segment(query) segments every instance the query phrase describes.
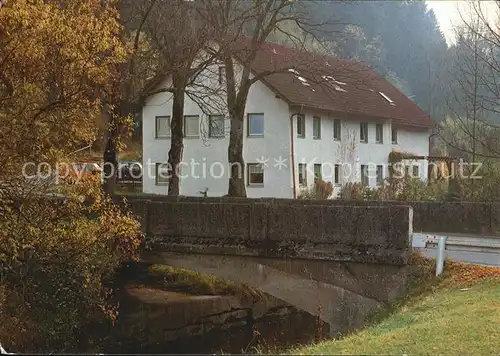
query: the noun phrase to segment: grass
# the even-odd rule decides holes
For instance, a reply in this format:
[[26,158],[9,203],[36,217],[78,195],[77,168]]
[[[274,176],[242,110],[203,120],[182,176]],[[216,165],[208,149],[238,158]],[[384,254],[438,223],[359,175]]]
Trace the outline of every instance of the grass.
[[[331,340],[312,345],[290,350],[289,354],[358,354],[459,355],[465,354],[474,355],[498,355],[500,351],[500,268],[483,267],[451,262],[447,263],[445,275],[438,279],[429,279],[419,287],[414,286],[410,297],[400,302],[390,314],[377,318],[377,323],[359,332],[338,340]],[[426,269],[431,267],[433,263],[427,260],[424,264]]]
[[202,274],[195,271],[180,268],[176,268],[165,265],[154,264],[149,267],[149,275],[155,279],[160,281],[162,288],[171,291],[175,291],[195,295],[232,295],[244,297],[260,297],[261,293],[249,287],[235,283],[210,275]]

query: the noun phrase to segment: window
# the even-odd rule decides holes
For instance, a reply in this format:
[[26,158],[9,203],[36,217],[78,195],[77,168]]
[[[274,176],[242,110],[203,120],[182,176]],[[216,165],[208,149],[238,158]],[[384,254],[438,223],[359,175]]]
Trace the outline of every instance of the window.
[[419,176],[419,167],[418,165],[414,165],[412,171],[413,169],[413,175],[412,177],[414,178],[418,178]]
[[369,186],[369,182],[368,167],[367,165],[361,165],[361,184],[366,187],[367,186]]
[[392,99],[387,96],[387,95],[382,92],[379,92],[380,95],[388,102],[392,105],[394,106],[394,103]]
[[406,165],[408,166],[405,166],[405,176],[408,177],[410,176],[410,166]]
[[247,117],[247,122],[248,126],[247,128],[248,132],[248,136],[263,136],[264,134],[264,114],[248,114]]
[[263,185],[264,183],[264,172],[262,164],[256,163],[249,163],[248,165],[247,163],[248,179],[248,185]]
[[297,118],[297,137],[301,138],[305,138],[305,116],[303,115],[298,115]]
[[336,184],[340,184],[340,166],[339,164],[335,164],[334,169],[334,183]]
[[368,124],[366,123],[360,123],[360,142],[365,143],[369,142],[368,141]]
[[210,115],[209,118],[209,137],[224,137],[225,135],[225,121],[224,116],[220,115]]
[[155,133],[155,137],[158,138],[168,138],[171,136],[170,117],[171,116],[156,116]]
[[391,134],[391,138],[392,144],[397,144],[398,142],[398,132],[396,128],[392,128]]
[[383,176],[383,166],[381,165],[377,165],[376,170],[376,184],[378,185],[382,185],[384,177]]
[[299,185],[303,186],[307,186],[307,169],[306,164],[299,163],[298,167],[298,171]]
[[313,119],[313,138],[316,139],[320,139],[321,137],[321,118],[316,116],[314,116]]
[[187,137],[199,137],[199,116],[197,115],[186,115],[188,116],[184,116],[184,136]]
[[218,81],[219,85],[225,84],[225,79],[226,73],[225,68],[226,70],[225,66],[219,66],[218,69]]
[[171,175],[171,171],[170,166],[168,163],[156,163],[155,175],[156,185],[168,185],[169,179]]
[[383,143],[383,124],[376,124],[376,143]]
[[334,119],[333,124],[333,134],[334,140],[341,140],[341,121],[338,119]]
[[322,180],[322,165],[320,164],[314,164],[314,180]]

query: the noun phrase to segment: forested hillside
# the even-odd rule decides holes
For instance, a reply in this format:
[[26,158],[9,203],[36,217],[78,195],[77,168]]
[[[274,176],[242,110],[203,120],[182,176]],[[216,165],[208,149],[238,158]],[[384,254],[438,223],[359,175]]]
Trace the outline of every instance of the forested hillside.
[[444,36],[440,31],[433,11],[427,8],[425,2],[375,1],[323,1],[310,3],[310,13],[314,23],[329,22],[316,33],[321,38],[332,43],[336,55],[344,58],[355,59],[370,65],[403,91],[436,119],[442,117],[445,110],[445,100],[439,95],[442,91],[438,83],[442,60],[447,53],[447,45]]

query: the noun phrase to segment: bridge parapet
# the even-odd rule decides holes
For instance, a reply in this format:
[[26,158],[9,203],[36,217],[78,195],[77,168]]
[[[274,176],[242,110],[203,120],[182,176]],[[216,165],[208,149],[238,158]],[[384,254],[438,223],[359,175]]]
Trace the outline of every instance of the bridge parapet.
[[245,200],[217,202],[181,201],[158,201],[141,199],[128,202],[132,209],[141,219],[144,233],[153,238],[154,249],[169,252],[189,252],[193,253],[324,260],[336,261],[402,265],[407,263],[411,241],[413,216],[411,207],[395,205],[385,206],[361,206],[314,204],[277,204],[275,199],[272,203],[259,200]]
[[173,197],[165,196],[129,197],[133,200],[144,200],[176,202],[199,202],[222,203],[264,203],[294,205],[328,205],[337,206],[341,205],[358,206],[394,206],[405,205],[413,207],[413,231],[424,232],[457,233],[468,233],[500,236],[500,203],[476,202],[430,201],[367,201],[335,199],[331,200],[305,200],[293,199],[259,198],[254,199],[246,198],[222,197],[205,197],[207,198],[184,196]]

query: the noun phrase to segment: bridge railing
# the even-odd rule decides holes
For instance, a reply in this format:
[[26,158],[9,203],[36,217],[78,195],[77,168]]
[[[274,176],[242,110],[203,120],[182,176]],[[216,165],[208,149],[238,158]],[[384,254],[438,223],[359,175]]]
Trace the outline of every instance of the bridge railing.
[[411,244],[412,226],[412,208],[407,206],[338,206],[321,204],[286,204],[247,200],[237,202],[229,201],[220,202],[131,200],[128,204],[140,219],[144,232],[158,241],[158,248],[174,252],[211,253],[253,255],[274,257],[320,259],[397,264],[406,264]]
[[299,205],[336,205],[365,206],[392,206],[405,205],[413,207],[413,231],[444,233],[469,233],[489,235],[500,235],[500,203],[462,202],[446,202],[426,201],[412,202],[390,201],[364,201],[335,199],[318,201],[312,200],[284,199],[266,198],[256,199],[220,197],[185,197],[148,196],[142,197],[127,198],[134,201],[139,200],[188,202],[235,203],[251,203],[256,202],[276,204]]

